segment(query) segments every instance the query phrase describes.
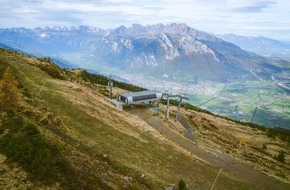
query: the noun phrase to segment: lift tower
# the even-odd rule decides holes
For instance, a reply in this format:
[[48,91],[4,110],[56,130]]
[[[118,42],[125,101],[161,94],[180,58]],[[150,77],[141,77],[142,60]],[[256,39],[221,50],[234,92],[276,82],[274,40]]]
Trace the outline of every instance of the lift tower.
[[163,93],[163,97],[164,95],[167,99],[167,108],[166,117],[168,121],[169,117],[169,98],[172,97],[178,97],[180,98],[178,106],[176,113],[175,121],[177,121],[178,117],[181,104],[183,99],[188,100],[189,100],[188,98],[180,95],[175,95],[167,93]]
[[109,83],[108,81],[109,91],[110,91],[109,94],[109,98],[112,99],[112,91],[113,85],[112,78],[113,77],[109,76]]

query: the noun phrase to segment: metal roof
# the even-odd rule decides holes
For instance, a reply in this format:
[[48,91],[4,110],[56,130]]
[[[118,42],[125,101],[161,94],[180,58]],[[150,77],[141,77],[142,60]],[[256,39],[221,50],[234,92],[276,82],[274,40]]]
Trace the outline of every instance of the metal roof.
[[127,97],[139,96],[152,94],[161,93],[162,93],[162,92],[154,90],[149,90],[151,91],[146,91],[134,92],[122,94],[120,94],[120,96]]

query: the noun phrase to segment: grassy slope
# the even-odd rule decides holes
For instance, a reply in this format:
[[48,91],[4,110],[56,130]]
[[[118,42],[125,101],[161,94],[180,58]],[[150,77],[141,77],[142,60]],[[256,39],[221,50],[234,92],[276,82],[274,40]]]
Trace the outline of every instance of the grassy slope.
[[[187,118],[190,124],[195,127],[196,132],[194,136],[199,143],[228,154],[246,164],[257,170],[259,170],[268,175],[289,183],[290,173],[290,169],[289,165],[290,159],[289,155],[290,151],[289,142],[284,141],[277,137],[270,137],[268,133],[257,129],[235,123],[231,121],[224,122],[225,120],[208,114],[191,111],[183,112],[183,113]],[[279,153],[281,151],[285,152],[285,163],[280,162],[275,158]]]
[[[1,50],[0,55],[11,66],[24,87],[23,91],[29,94],[22,105],[22,110],[17,113],[27,121],[34,122],[43,137],[48,144],[57,145],[59,151],[58,156],[62,160],[57,166],[56,176],[48,179],[38,179],[33,171],[28,170],[16,160],[16,165],[10,160],[1,162],[0,175],[1,181],[0,186],[7,188],[11,183],[16,186],[20,184],[31,188],[51,187],[57,189],[93,189],[121,189],[162,189],[169,184],[176,183],[182,178],[191,187],[196,187],[202,189],[209,189],[219,169],[200,160],[173,142],[169,141],[159,132],[139,117],[118,110],[112,105],[107,102],[102,94],[104,87],[88,83],[76,78],[72,73],[63,71],[64,80],[54,79],[38,68],[35,64],[47,64],[31,57]],[[254,189],[254,187],[226,172],[222,172],[216,185],[216,189]],[[8,168],[27,173],[20,176],[18,181],[14,182],[6,175]],[[45,81],[40,99],[36,95]],[[6,160],[2,152],[1,159]],[[60,164],[65,164],[64,169]]]

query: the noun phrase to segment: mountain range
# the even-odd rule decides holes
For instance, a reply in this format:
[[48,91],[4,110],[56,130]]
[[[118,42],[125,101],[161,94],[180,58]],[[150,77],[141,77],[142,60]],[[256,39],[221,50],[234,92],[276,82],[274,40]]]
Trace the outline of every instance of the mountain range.
[[221,82],[228,82],[240,80],[255,80],[257,76],[270,80],[271,76],[281,72],[281,68],[273,63],[273,61],[269,59],[242,49],[236,45],[225,41],[213,35],[197,30],[186,25],[173,23],[168,25],[159,24],[144,26],[138,24],[134,24],[130,27],[121,26],[115,29],[106,30],[94,27],[90,27],[84,26],[68,28],[64,27],[50,27],[30,29],[20,28],[0,29],[0,43],[39,56],[48,56],[68,62],[80,67],[101,72],[106,71],[115,71],[129,73],[141,73],[146,76],[158,78],[166,76],[171,79],[184,82],[198,79]]
[[261,36],[255,37],[247,36],[243,36],[232,34],[221,34],[219,35],[214,35],[217,37],[226,41],[237,45],[243,49],[248,51],[253,52],[266,57],[271,57],[281,59],[290,60],[290,42],[285,41],[281,41],[268,38]]

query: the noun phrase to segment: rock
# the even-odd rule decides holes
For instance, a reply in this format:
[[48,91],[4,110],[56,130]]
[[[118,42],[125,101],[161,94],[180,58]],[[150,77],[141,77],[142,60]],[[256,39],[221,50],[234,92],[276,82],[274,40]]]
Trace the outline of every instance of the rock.
[[127,183],[129,183],[133,181],[133,178],[128,176],[125,176],[124,179]]
[[100,177],[102,178],[100,179],[105,179],[103,180],[109,179],[108,175],[105,171],[104,173],[102,173]]

